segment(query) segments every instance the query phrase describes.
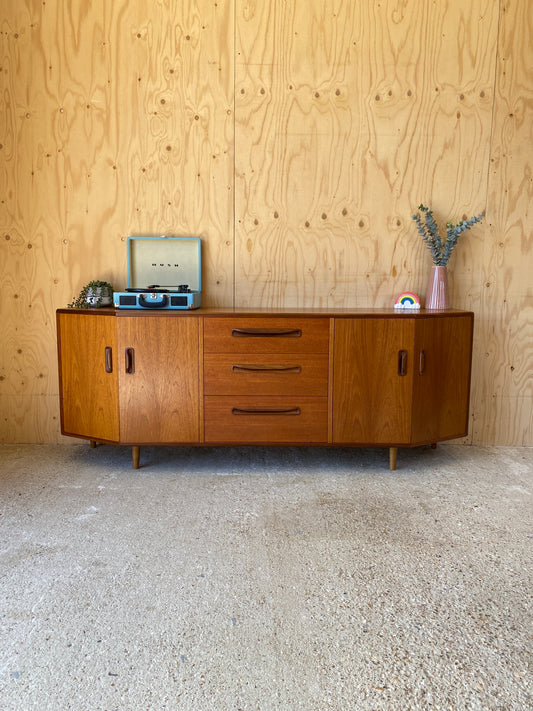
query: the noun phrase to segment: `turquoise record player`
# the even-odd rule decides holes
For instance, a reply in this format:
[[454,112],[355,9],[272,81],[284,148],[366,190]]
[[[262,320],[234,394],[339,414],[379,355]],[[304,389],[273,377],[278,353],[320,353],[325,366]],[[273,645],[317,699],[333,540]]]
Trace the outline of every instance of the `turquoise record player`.
[[132,236],[127,239],[128,255],[128,286],[125,292],[115,292],[113,297],[115,307],[121,309],[153,309],[184,310],[200,308],[201,302],[201,239],[196,237],[185,237],[163,236],[158,237]]

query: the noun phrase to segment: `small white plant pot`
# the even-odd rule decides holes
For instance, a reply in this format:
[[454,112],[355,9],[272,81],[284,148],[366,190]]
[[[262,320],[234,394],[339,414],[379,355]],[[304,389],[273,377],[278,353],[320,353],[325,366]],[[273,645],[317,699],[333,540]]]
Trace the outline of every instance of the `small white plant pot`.
[[86,297],[86,301],[92,308],[96,308],[102,306],[108,306],[112,305],[113,301],[112,293],[109,288],[102,288],[100,287],[96,289],[89,289]]

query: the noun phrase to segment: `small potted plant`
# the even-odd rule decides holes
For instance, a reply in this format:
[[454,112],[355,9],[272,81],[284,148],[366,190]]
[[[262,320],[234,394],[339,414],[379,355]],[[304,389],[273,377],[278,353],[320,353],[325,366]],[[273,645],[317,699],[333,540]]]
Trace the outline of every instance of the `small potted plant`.
[[113,302],[113,287],[109,282],[98,280],[93,280],[86,284],[81,290],[77,298],[74,299],[72,303],[68,304],[68,308],[97,308],[103,306],[110,306]]
[[454,224],[450,221],[446,223],[446,238],[444,239],[440,236],[439,229],[431,209],[421,203],[418,208],[418,212],[412,215],[418,231],[432,256],[433,265],[426,295],[425,309],[445,309],[449,308],[447,273],[447,266],[451,255],[462,233],[471,228],[474,224],[482,221],[484,215],[480,214]]

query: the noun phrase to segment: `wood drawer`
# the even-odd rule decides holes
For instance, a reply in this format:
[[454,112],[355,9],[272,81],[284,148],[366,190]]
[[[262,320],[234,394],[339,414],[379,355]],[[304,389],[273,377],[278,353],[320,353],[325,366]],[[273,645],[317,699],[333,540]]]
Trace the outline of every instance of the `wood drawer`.
[[273,355],[258,354],[235,357],[240,354],[213,354],[209,353],[204,355],[204,395],[232,395],[327,396],[328,388],[328,356],[324,354],[289,354]]
[[204,352],[211,353],[328,353],[329,345],[329,318],[244,317],[204,317]]
[[205,442],[210,443],[306,443],[327,443],[327,397],[225,397],[209,396],[204,398],[205,434]]

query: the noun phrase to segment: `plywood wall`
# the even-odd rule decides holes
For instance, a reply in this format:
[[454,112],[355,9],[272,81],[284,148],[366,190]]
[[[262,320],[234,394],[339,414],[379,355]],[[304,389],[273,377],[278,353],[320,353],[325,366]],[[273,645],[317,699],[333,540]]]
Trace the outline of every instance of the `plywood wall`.
[[255,305],[369,306],[391,304],[399,288],[422,289],[429,261],[413,231],[411,212],[422,201],[431,203],[442,215],[481,212],[485,205],[487,170],[490,148],[492,99],[489,89],[493,81],[498,22],[497,5],[489,2],[331,2],[308,0],[304,3],[278,1],[244,5],[237,16],[236,79],[236,290],[239,300]]
[[2,344],[0,383],[2,394],[1,438],[5,441],[53,441],[59,438],[55,333],[55,309],[66,305],[90,279],[107,279],[118,289],[127,286],[126,239],[129,234],[190,234],[203,237],[205,299],[216,304],[233,300],[233,133],[234,11],[232,2],[117,0],[50,0],[46,2],[9,0],[1,3],[1,89],[0,212],[2,316],[8,330]]
[[502,0],[499,22],[499,37],[495,65],[493,124],[487,190],[487,221],[482,248],[474,255],[483,265],[477,291],[470,297],[478,303],[475,351],[474,384],[472,401],[475,418],[472,429],[473,440],[485,443],[498,442],[526,445],[533,445],[533,3],[528,0]]
[[59,441],[54,309],[67,304],[87,280],[104,277],[121,289],[126,283],[126,237],[130,234],[196,234],[203,239],[203,296],[205,305],[333,307],[388,306],[398,292],[408,288],[423,294],[431,261],[409,217],[418,202],[430,203],[443,222],[486,210],[486,220],[464,237],[449,265],[453,305],[477,313],[470,442],[532,445],[533,347],[532,280],[533,223],[529,213],[532,195],[533,57],[533,5],[527,0],[368,1],[364,0],[185,0],[179,3],[168,0],[6,0],[0,10],[0,274],[2,333],[0,348],[0,442]]

